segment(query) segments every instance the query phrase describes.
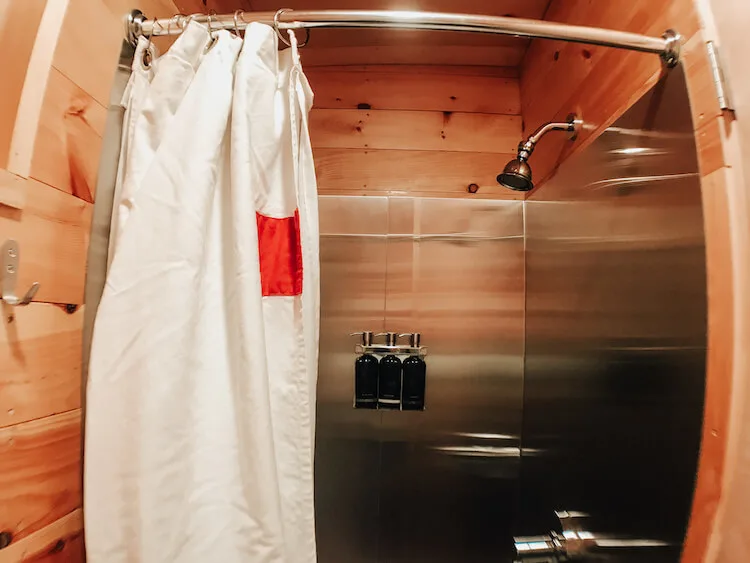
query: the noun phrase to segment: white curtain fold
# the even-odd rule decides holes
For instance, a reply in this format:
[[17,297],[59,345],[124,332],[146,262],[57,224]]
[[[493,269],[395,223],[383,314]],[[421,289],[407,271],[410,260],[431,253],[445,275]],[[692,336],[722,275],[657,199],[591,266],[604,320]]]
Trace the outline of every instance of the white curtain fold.
[[88,561],[95,563],[239,562],[310,563],[315,561],[313,486],[314,419],[319,307],[317,192],[307,127],[312,95],[299,63],[296,47],[279,53],[274,29],[260,24],[249,25],[244,41],[223,30],[211,40],[205,27],[192,22],[171,48],[147,70],[140,69],[132,76],[120,169],[121,187],[113,217],[113,257],[94,329],[87,395],[84,505]]

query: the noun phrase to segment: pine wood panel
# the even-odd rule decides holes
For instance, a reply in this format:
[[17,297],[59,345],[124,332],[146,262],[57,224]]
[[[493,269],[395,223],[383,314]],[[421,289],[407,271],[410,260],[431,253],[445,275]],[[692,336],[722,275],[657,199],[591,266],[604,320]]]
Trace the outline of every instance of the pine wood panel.
[[[600,47],[592,47],[535,40],[532,44],[524,60],[521,79],[522,109],[527,133],[546,121],[564,118],[568,112],[578,112],[587,125],[573,146],[558,137],[547,140],[540,144],[534,156],[533,166],[540,185],[549,177],[559,163],[575,151],[581,149],[618,118],[639,98],[658,81],[662,68],[661,62],[658,56]],[[597,4],[595,9],[585,0],[560,1],[552,0],[546,17],[555,21],[617,29],[659,36],[666,28],[673,27],[689,38],[699,30],[698,18],[690,0],[627,1],[621,0]],[[555,92],[554,97],[545,94]]]
[[[0,106],[0,237],[18,239],[21,249],[19,291],[35,280],[42,284],[36,300],[77,304],[82,302],[89,228],[98,160],[110,88],[123,35],[121,18],[135,6],[126,0],[66,0],[50,3],[39,0],[14,1],[0,5],[0,55],[5,78]],[[12,532],[14,543],[0,551],[0,562],[84,562],[81,502],[80,366],[82,311],[69,315],[61,306],[35,303],[15,310],[12,322],[3,317],[0,380],[0,530]],[[142,0],[139,5],[151,17],[167,17],[178,11],[170,0]],[[9,13],[11,26],[5,26]]]
[[372,72],[399,75],[403,73],[405,68],[411,69],[412,74],[430,74],[447,75],[455,77],[462,76],[479,76],[501,78],[519,78],[519,71],[517,67],[469,66],[463,65],[368,65],[334,65],[322,67],[316,67],[306,72],[307,76],[312,72],[322,71],[339,72],[345,71],[350,73],[359,72],[367,73]]
[[[63,22],[60,36],[53,60],[53,66],[80,88],[87,93],[104,107],[108,105],[111,86],[119,57],[121,42],[113,39],[124,34],[122,19],[114,14],[102,0],[69,0],[69,5]],[[85,62],[82,64],[82,53],[85,53]]]
[[35,142],[30,174],[33,178],[92,203],[94,196],[99,156],[106,119],[106,109],[61,73],[53,68],[50,73]]
[[[203,10],[191,9],[203,4],[203,0],[183,0],[180,2],[174,2],[171,0],[139,0],[137,6],[130,0],[97,0],[103,2],[117,18],[121,20],[136,7],[145,13],[146,17],[150,19],[155,18],[166,18],[178,13],[183,13],[187,14],[199,12],[206,12],[205,7]],[[121,29],[117,37],[120,41],[123,37]],[[176,5],[178,3],[182,6],[180,9]]]
[[81,308],[70,315],[62,306],[32,303],[28,306],[14,309],[14,320],[3,319],[3,331],[0,338],[0,389],[0,428],[80,408],[81,404],[81,363],[83,312]]
[[[420,151],[338,149],[319,149],[314,151],[319,193],[330,194],[382,195],[388,193],[430,194],[430,196],[520,199],[522,195],[502,188],[496,183],[496,176],[512,155],[508,154]],[[469,195],[467,188],[472,183],[479,185],[479,191],[474,195]]]
[[[231,13],[238,9],[249,11],[259,10],[253,6],[252,0],[176,0],[175,2],[180,12],[187,14],[200,13],[208,13],[213,10],[216,13]],[[279,8],[276,7],[271,9],[274,11]]]
[[4,206],[10,209],[22,210],[25,206],[26,196],[26,179],[15,175],[5,170],[0,169],[0,206]]
[[725,125],[722,119],[717,118],[703,124],[700,128],[695,131],[695,137],[698,154],[699,168],[702,175],[705,176],[714,172],[725,166],[725,157],[723,147],[724,136],[721,129]]
[[81,505],[81,414],[80,409],[38,420],[0,429],[0,529],[11,533],[15,542],[68,514]]
[[301,54],[302,63],[306,69],[316,66],[347,65],[387,65],[400,64],[423,65],[478,65],[504,67],[509,66],[519,66],[526,49],[524,44],[497,47],[491,46],[440,45],[430,46],[421,45],[403,46],[377,46],[317,47],[312,42],[310,46],[304,47]]
[[697,480],[693,505],[683,556],[683,563],[703,562],[715,515],[722,493],[729,414],[731,403],[733,359],[734,293],[737,289],[733,285],[731,228],[727,218],[731,215],[729,207],[727,169],[722,168],[702,178],[702,188],[704,227],[706,234],[707,281],[708,291],[708,338],[707,371],[705,394],[704,420]]
[[419,111],[338,110],[314,109],[310,115],[310,128],[313,148],[355,148],[423,150],[474,152],[489,152],[507,154],[515,150],[521,134],[521,120],[519,116]]
[[[714,24],[715,28],[706,27],[706,36],[718,41],[724,72],[729,81],[733,106],[736,110],[736,116],[727,113],[726,119],[721,128],[726,134],[724,141],[727,164],[724,181],[727,186],[729,220],[723,220],[731,226],[732,244],[732,272],[735,288],[734,312],[735,324],[734,340],[735,344],[728,443],[724,470],[724,486],[705,563],[750,561],[750,521],[747,517],[747,508],[750,501],[750,474],[747,469],[750,450],[750,367],[750,324],[746,322],[750,317],[750,219],[750,169],[750,122],[747,118],[750,107],[750,76],[747,72],[747,24],[750,19],[750,5],[746,2],[722,2],[715,0],[710,3],[713,18],[705,18]],[[707,10],[709,1],[703,0],[703,8]],[[705,90],[710,91],[707,83]]]
[[83,563],[85,559],[83,540],[83,511],[79,508],[57,520],[48,526],[28,536],[0,551],[0,563]]
[[75,197],[33,180],[26,180],[23,184],[25,202],[22,210],[0,207],[0,240],[12,238],[18,240],[20,247],[20,262],[18,280],[19,294],[36,281],[42,285],[34,300],[58,303],[82,303],[85,277],[86,258],[92,209],[92,205]]
[[322,68],[308,71],[307,75],[315,94],[315,107],[331,109],[355,109],[364,105],[376,109],[427,110],[486,113],[520,115],[520,93],[517,79],[482,76],[460,76],[433,73],[423,74],[411,66],[402,66],[386,70],[374,69],[364,72],[352,72]]
[[47,86],[51,63],[67,5],[67,0],[58,0],[46,4],[43,16],[36,31],[35,40],[22,88],[21,98],[19,103],[14,127],[10,153],[8,157],[7,170],[22,177],[28,177],[37,133],[41,116],[41,109]]
[[[449,32],[431,32],[407,30],[372,29],[350,30],[321,29],[312,31],[313,38],[303,57],[306,66],[333,64],[448,64],[518,66],[528,45],[527,40],[496,35]],[[326,9],[411,10],[497,15],[542,19],[550,0],[469,0],[459,3],[454,0],[400,0],[396,2],[385,0],[376,0],[365,5],[355,0],[338,0],[334,2],[323,0],[296,0],[284,6],[295,9],[316,10]],[[253,0],[251,9],[275,11],[279,6],[269,0]]]
[[3,90],[0,99],[0,168],[7,167],[11,142],[19,104],[36,35],[47,0],[9,0],[0,5],[0,65],[3,75]]

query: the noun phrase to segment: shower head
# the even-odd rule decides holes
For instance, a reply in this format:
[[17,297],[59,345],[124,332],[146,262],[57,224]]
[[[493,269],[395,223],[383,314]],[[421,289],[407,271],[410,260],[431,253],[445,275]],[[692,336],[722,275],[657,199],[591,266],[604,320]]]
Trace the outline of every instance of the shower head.
[[529,191],[533,189],[532,174],[531,168],[525,159],[518,157],[507,163],[502,173],[497,176],[497,181],[506,188],[517,191]]
[[574,114],[570,114],[565,123],[557,123],[553,122],[545,124],[538,129],[525,141],[519,142],[517,157],[507,163],[502,173],[497,176],[498,183],[507,188],[517,191],[529,191],[533,189],[532,170],[528,161],[538,142],[548,131],[559,130],[571,132],[570,140],[575,139],[582,122]]

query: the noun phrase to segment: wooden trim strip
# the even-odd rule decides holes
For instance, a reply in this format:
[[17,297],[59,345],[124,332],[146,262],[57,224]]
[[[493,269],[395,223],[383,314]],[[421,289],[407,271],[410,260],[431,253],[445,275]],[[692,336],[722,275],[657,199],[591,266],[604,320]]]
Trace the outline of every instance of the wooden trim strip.
[[37,131],[41,115],[41,110],[47,86],[47,82],[63,19],[68,6],[68,0],[58,0],[46,4],[29,63],[19,105],[11,143],[11,149],[7,169],[11,172],[23,177],[29,176]]
[[728,219],[731,215],[729,206],[727,168],[721,168],[702,178],[703,216],[706,240],[708,303],[708,339],[704,418],[696,485],[687,535],[682,557],[682,563],[700,563],[704,560],[713,528],[716,514],[723,490],[725,463],[732,389],[734,342],[734,294],[731,229]]

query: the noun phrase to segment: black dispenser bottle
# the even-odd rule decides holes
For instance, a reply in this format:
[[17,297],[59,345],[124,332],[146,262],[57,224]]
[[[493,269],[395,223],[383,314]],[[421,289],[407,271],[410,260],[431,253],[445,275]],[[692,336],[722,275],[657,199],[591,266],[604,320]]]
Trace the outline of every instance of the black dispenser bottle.
[[[369,353],[365,352],[356,359],[355,364],[355,390],[354,407],[360,409],[376,409],[378,406],[378,389],[379,363],[376,357]],[[365,331],[353,333],[349,336],[362,336],[361,346],[371,346],[373,341],[373,331]]]
[[[403,361],[402,367],[403,371],[402,410],[424,410],[425,404],[426,370],[426,362],[417,354],[413,354]],[[409,336],[409,347],[416,348],[420,348],[421,333],[408,333],[399,335],[401,337]]]
[[[402,366],[401,360],[395,354],[391,353],[386,355],[380,360],[379,369],[378,408],[385,409],[399,410],[401,401],[401,390],[402,382],[401,378]],[[392,332],[378,334],[377,336],[386,335],[386,346],[396,346],[397,337],[397,333]]]

